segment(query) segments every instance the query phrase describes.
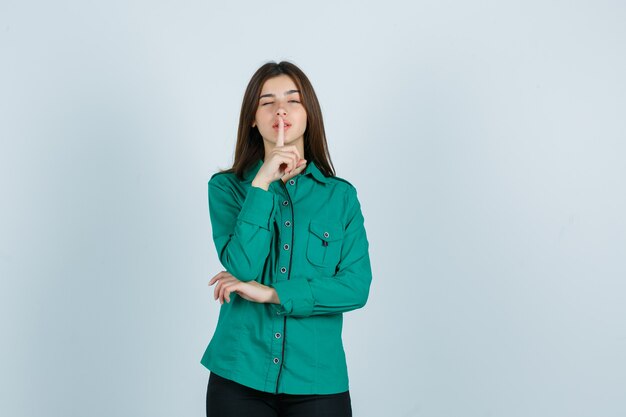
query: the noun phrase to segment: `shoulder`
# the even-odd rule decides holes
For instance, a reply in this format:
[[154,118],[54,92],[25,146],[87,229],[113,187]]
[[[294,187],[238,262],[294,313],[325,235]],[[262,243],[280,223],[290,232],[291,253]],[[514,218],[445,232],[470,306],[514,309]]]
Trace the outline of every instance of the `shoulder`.
[[234,172],[224,171],[220,171],[212,174],[208,182],[209,187],[216,186],[221,188],[226,187],[231,187],[239,185],[241,182],[237,177]]
[[332,193],[338,196],[342,196],[344,208],[346,210],[357,205],[359,205],[357,193],[357,189],[353,183],[346,179],[341,177],[334,176],[332,177],[327,177],[328,182],[327,186],[329,186],[333,189]]
[[220,199],[233,199],[238,200],[244,196],[249,188],[249,183],[247,184],[239,179],[234,172],[222,171],[213,174],[208,181],[208,189],[209,199],[219,200]]
[[333,177],[327,177],[329,181],[333,182],[332,181],[345,184],[346,187],[354,187],[352,183],[346,179],[341,177],[335,176],[331,176]]
[[336,176],[326,177],[329,183],[340,189],[348,194],[356,194],[356,188],[353,183],[344,178]]

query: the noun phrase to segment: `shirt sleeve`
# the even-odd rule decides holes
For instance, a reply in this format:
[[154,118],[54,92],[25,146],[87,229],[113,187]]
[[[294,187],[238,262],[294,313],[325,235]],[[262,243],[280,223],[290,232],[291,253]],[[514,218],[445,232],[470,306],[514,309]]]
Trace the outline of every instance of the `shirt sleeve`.
[[347,203],[347,219],[338,270],[335,275],[317,277],[293,276],[288,280],[270,284],[276,291],[281,304],[272,304],[276,311],[280,315],[303,317],[317,315],[342,313],[363,307],[367,302],[372,276],[368,242],[361,207],[354,187],[350,187],[346,193]]
[[257,187],[250,187],[242,203],[239,203],[232,191],[218,175],[211,178],[208,184],[208,192],[209,208],[213,239],[221,263],[227,271],[241,281],[248,281],[260,279],[263,268],[270,251],[271,237],[270,223],[274,209],[275,202],[273,193]]

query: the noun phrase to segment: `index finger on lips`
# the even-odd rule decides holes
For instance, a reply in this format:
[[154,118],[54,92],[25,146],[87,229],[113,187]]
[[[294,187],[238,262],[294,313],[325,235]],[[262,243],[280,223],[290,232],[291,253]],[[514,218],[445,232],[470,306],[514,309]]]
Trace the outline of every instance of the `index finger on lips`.
[[276,144],[276,146],[280,146],[280,147],[284,146],[284,122],[281,116],[278,119],[278,134]]

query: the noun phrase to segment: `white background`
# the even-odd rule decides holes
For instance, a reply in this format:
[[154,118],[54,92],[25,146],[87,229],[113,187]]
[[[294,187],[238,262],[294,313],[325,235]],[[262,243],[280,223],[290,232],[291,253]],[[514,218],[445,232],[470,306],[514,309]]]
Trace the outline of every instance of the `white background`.
[[367,306],[345,315],[344,332],[354,416],[503,417],[619,417],[626,415],[626,80],[626,6],[620,1],[337,1],[333,2],[69,1],[45,2],[2,0],[0,7],[0,384],[2,416],[202,416],[208,371],[198,362],[214,330],[219,308],[206,282],[221,269],[211,237],[206,186],[211,173],[232,164],[238,116],[245,86],[255,70],[268,60],[292,60],[308,74],[321,101],[331,154],[338,175],[357,186],[365,218],[374,278]]

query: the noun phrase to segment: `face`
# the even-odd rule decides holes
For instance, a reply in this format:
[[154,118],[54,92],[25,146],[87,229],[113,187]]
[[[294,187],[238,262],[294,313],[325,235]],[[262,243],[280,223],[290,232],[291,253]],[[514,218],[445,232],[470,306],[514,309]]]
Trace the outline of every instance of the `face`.
[[278,135],[278,117],[282,117],[285,123],[285,144],[299,140],[303,140],[303,136],[306,128],[307,118],[306,112],[301,100],[301,95],[292,79],[288,76],[283,74],[266,80],[262,88],[253,126],[257,126],[262,137],[266,140],[275,143]]

